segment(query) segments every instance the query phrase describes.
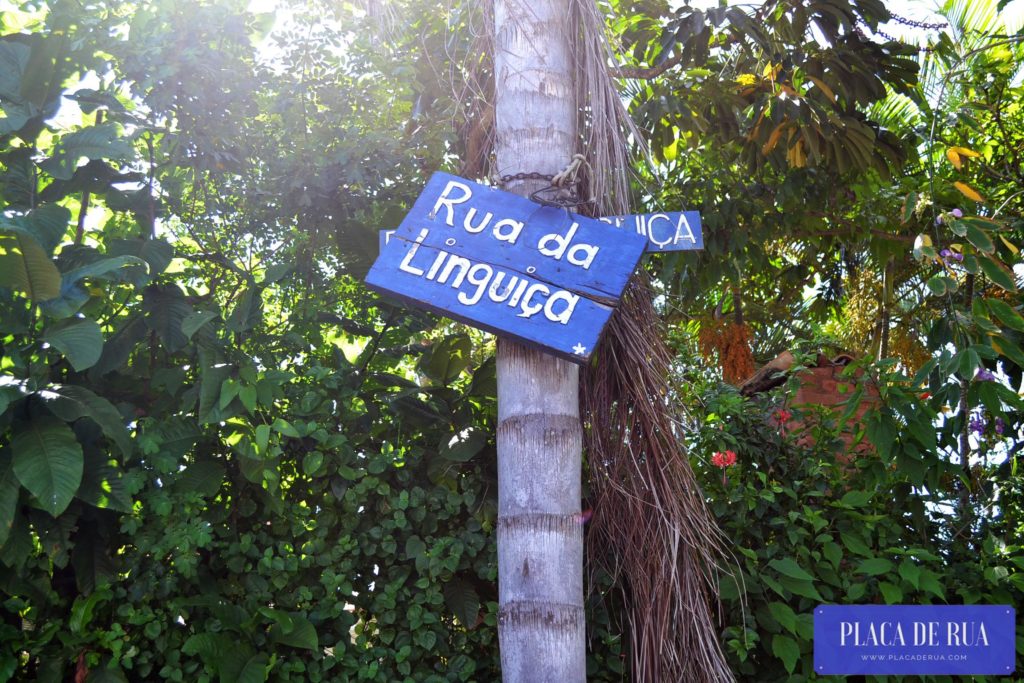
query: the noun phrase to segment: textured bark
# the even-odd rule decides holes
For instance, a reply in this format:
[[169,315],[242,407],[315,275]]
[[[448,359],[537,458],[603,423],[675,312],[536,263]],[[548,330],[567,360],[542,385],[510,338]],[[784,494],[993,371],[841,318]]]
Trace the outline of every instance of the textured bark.
[[[502,339],[498,348],[498,415],[499,515],[497,531],[499,570],[499,638],[503,677],[505,683],[573,683],[586,680],[582,571],[583,543],[580,513],[582,432],[579,420],[578,366]],[[499,175],[533,172],[554,174],[567,164],[575,150],[577,112],[573,94],[571,38],[568,26],[569,0],[496,0],[494,5],[495,127],[495,158]],[[509,183],[506,189],[526,196],[546,183],[526,180]]]

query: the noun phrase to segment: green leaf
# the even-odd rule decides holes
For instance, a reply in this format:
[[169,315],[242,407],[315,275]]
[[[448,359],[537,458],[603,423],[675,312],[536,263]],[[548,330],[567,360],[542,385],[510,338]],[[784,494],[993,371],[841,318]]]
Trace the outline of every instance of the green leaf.
[[824,602],[824,600],[814,585],[813,581],[797,579],[787,576],[780,576],[779,583],[785,588],[796,595],[799,595],[820,602]]
[[109,240],[107,244],[107,254],[111,256],[120,256],[125,255],[139,257],[149,265],[149,279],[164,272],[174,258],[174,249],[167,241],[156,239],[138,239],[121,239]]
[[34,302],[38,302],[59,297],[61,290],[61,274],[54,263],[37,240],[29,234],[20,231],[0,230],[0,287],[8,287],[24,294]]
[[861,538],[851,533],[847,532],[841,534],[840,538],[844,546],[852,553],[867,557],[872,557],[874,553],[871,550],[863,541]]
[[471,427],[449,438],[443,439],[439,451],[439,456],[453,462],[467,462],[483,449],[487,442],[488,436],[484,430],[475,427]]
[[983,256],[978,258],[982,269],[987,277],[994,283],[1006,291],[1015,292],[1017,289],[1013,274],[1001,263],[987,256]]
[[220,421],[220,414],[217,408],[223,383],[233,373],[233,368],[228,365],[220,364],[202,369],[200,384],[200,400],[198,413],[199,421],[203,424]]
[[250,414],[255,414],[257,410],[257,399],[258,397],[256,387],[249,385],[245,385],[239,391],[239,398],[243,405]]
[[424,355],[418,365],[420,371],[436,383],[447,386],[456,380],[461,373],[467,368],[471,360],[472,343],[468,335],[451,335],[439,342],[434,344],[429,353]]
[[293,426],[286,420],[282,418],[276,418],[272,426],[274,430],[286,437],[295,438],[299,438],[301,436],[294,426]]
[[[264,683],[268,679],[270,664],[270,660],[267,654],[260,653],[249,658],[238,672],[236,677],[227,679],[233,683]],[[222,682],[224,678],[222,675]]]
[[194,491],[204,497],[212,497],[218,492],[225,479],[226,469],[221,463],[211,460],[204,460],[188,465],[184,471],[177,475],[174,487],[181,492]]
[[156,333],[169,353],[173,353],[181,349],[188,343],[189,339],[182,330],[182,323],[193,311],[176,285],[162,286],[151,285],[145,289],[143,299],[143,308],[146,313],[146,325]]
[[135,315],[122,323],[120,328],[110,337],[105,342],[103,352],[99,361],[90,371],[90,377],[100,377],[112,371],[124,368],[126,362],[137,345],[146,335],[146,325],[142,315]]
[[84,318],[75,318],[61,321],[48,327],[42,339],[62,353],[76,371],[82,371],[95,365],[101,357],[104,340],[100,326],[95,321]]
[[951,278],[945,275],[938,274],[931,277],[926,283],[934,295],[941,296],[956,291],[958,287],[957,283]]
[[134,256],[118,256],[105,258],[83,266],[68,271],[63,274],[63,281],[65,286],[76,283],[85,278],[103,278],[113,272],[126,268],[134,267],[148,269],[148,264],[143,260]]
[[88,450],[85,454],[85,463],[81,485],[76,493],[76,497],[98,508],[114,510],[125,513],[132,513],[132,500],[126,490],[122,472],[105,455],[94,450]]
[[307,476],[311,476],[319,470],[324,461],[324,454],[318,451],[311,451],[303,457],[302,466],[303,471]]
[[134,158],[134,151],[130,142],[122,138],[116,124],[108,122],[78,130],[63,136],[54,151],[54,155],[40,164],[40,168],[55,178],[61,180],[71,180],[80,158],[97,159],[107,159],[125,161]]
[[833,567],[838,569],[843,556],[842,549],[836,544],[832,542],[828,542],[823,545],[823,553],[833,566]]
[[903,599],[903,592],[899,587],[891,583],[883,581],[879,583],[879,587],[887,604],[900,604]]
[[261,293],[258,289],[251,287],[244,291],[225,323],[225,327],[230,331],[237,333],[247,332],[257,326],[262,318],[262,304]]
[[768,563],[770,566],[783,575],[796,579],[806,581],[813,581],[814,577],[801,568],[797,562],[791,558],[787,558],[775,559]]
[[774,619],[784,628],[792,633],[796,633],[797,623],[796,614],[790,606],[784,603],[778,601],[769,603],[768,608]]
[[123,455],[128,456],[132,450],[132,440],[124,419],[116,408],[106,399],[81,386],[75,385],[51,385],[46,391],[39,394],[54,414],[69,423],[84,417],[94,421],[108,438],[116,444]]
[[210,321],[218,317],[218,313],[211,311],[197,311],[190,314],[183,319],[181,325],[181,330],[190,341],[197,331]]
[[5,449],[0,449],[0,549],[4,546],[11,532],[17,512],[17,505],[20,493],[20,484],[14,473],[9,452]]
[[267,268],[260,286],[266,287],[277,282],[283,278],[291,272],[293,268],[293,264],[287,264],[283,263],[273,265]]
[[304,616],[298,613],[290,613],[291,621],[290,628],[285,629],[283,624],[277,623],[270,628],[269,636],[274,642],[296,648],[317,652],[319,648],[318,634],[313,624]]
[[774,634],[772,640],[772,651],[775,656],[782,660],[788,673],[792,674],[800,657],[800,650],[796,641],[792,638],[788,636],[780,634]]
[[19,101],[21,97],[22,79],[31,57],[31,49],[28,45],[12,41],[1,41],[0,46],[0,97],[12,101]]
[[976,225],[972,223],[966,223],[966,236],[969,242],[975,246],[980,251],[986,254],[993,254],[995,251],[995,246],[991,238],[987,232]]
[[84,458],[82,449],[71,429],[62,421],[52,416],[34,418],[15,427],[11,440],[14,472],[23,486],[36,497],[42,507],[55,517],[62,513],[70,503],[82,480]]
[[426,551],[426,545],[419,536],[413,535],[406,540],[405,547],[405,554],[408,559],[413,560],[423,556]]
[[873,558],[864,560],[860,563],[856,572],[875,576],[888,573],[893,569],[893,563],[887,559],[881,558]]
[[17,222],[35,237],[48,255],[52,255],[57,246],[61,243],[68,229],[71,218],[71,210],[57,204],[46,204],[30,211],[20,218]]
[[459,578],[455,578],[444,585],[443,591],[446,604],[465,629],[472,629],[476,626],[480,609],[480,599],[474,587],[469,583]]
[[840,501],[840,505],[854,508],[862,507],[868,503],[874,494],[866,491],[848,491],[842,498]]
[[1013,308],[1002,300],[991,298],[983,299],[991,312],[1006,326],[1017,331],[1024,332],[1024,318]]
[[941,598],[945,601],[945,591],[942,583],[938,580],[938,576],[933,572],[929,570],[921,570],[920,575],[919,584],[921,590]]
[[92,621],[93,611],[98,603],[109,600],[111,596],[110,590],[105,590],[95,591],[88,596],[79,596],[75,598],[68,621],[68,627],[71,632],[77,635],[82,633],[85,628]]

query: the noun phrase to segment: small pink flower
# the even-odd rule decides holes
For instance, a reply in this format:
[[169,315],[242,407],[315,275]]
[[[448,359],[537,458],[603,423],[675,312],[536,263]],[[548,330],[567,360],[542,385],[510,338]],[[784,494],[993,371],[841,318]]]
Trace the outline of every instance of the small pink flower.
[[780,426],[785,426],[788,421],[792,418],[792,412],[788,410],[784,409],[777,409],[774,413],[774,417]]
[[958,208],[954,208],[951,212],[952,215],[957,218],[962,218],[963,214],[962,210]]

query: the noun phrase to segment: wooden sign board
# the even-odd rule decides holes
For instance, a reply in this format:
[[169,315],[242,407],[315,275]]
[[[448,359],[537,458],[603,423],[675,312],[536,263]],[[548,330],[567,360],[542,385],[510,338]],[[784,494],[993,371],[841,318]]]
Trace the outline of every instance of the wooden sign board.
[[[692,250],[702,250],[704,246],[703,242],[701,216],[697,211],[633,214],[624,216],[604,217],[596,219],[622,229],[631,230],[647,239],[646,252],[670,252]],[[379,237],[381,250],[388,243],[395,230],[380,230]]]
[[602,331],[647,244],[642,237],[557,208],[542,206],[522,197],[444,173],[435,173],[368,273],[365,283],[374,289],[463,322],[535,346],[580,364],[590,358]]

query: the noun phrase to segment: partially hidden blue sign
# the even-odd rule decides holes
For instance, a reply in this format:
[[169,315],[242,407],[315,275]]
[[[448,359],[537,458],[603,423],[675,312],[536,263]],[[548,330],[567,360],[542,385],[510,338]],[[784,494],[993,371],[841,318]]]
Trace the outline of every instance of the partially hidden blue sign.
[[[695,211],[632,214],[623,216],[602,217],[597,220],[640,235],[647,239],[646,252],[669,252],[695,250],[700,250],[704,248],[700,213]],[[380,234],[380,249],[387,243],[396,230],[382,230]]]
[[1006,605],[820,605],[814,611],[814,667],[816,673],[824,675],[1011,675],[1015,665],[1015,609]]
[[543,206],[513,194],[444,173],[434,174],[365,277],[368,287],[486,330],[543,348],[557,355],[582,364],[588,360],[646,246],[644,237],[556,208]]

